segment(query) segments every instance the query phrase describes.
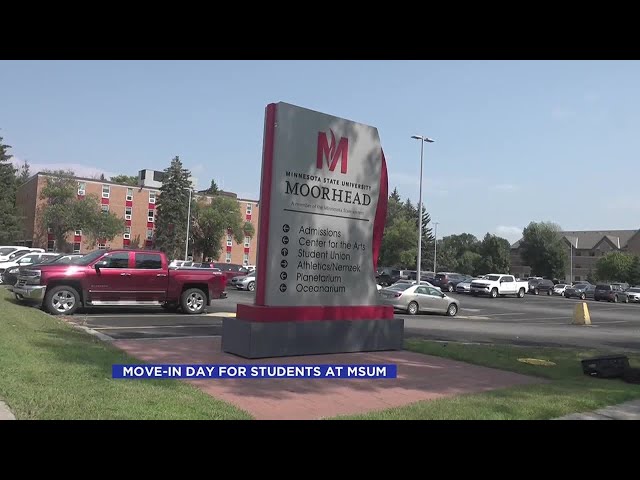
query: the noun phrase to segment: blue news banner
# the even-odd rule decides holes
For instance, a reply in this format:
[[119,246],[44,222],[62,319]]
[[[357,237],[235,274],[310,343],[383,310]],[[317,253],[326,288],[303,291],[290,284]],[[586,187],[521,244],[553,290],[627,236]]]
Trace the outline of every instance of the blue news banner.
[[293,378],[302,378],[306,379],[321,378],[382,379],[397,378],[397,365],[377,364],[358,365],[360,364],[338,365],[317,364],[311,365],[233,365],[199,364],[115,364],[112,367],[112,378],[117,379],[224,379]]

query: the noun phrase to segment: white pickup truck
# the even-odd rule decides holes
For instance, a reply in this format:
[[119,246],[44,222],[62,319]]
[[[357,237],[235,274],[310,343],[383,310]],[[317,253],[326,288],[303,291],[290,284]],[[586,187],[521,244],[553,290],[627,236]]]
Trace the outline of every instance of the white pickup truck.
[[470,287],[470,292],[472,296],[483,295],[488,295],[493,298],[505,295],[516,295],[520,298],[523,298],[528,288],[528,281],[517,281],[514,276],[510,275],[491,274],[482,279],[472,280]]

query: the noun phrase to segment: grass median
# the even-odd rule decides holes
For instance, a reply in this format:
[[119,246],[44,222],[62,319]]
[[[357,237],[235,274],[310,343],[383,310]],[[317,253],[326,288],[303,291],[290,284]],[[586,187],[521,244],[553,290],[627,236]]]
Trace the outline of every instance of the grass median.
[[[407,339],[406,348],[412,351],[543,378],[547,383],[515,387],[476,394],[469,394],[419,402],[406,406],[354,416],[338,417],[342,419],[417,419],[450,420],[505,420],[512,419],[531,420],[552,419],[572,413],[589,411],[634,399],[640,398],[640,385],[626,383],[616,379],[599,379],[584,376],[580,360],[613,352],[568,348],[530,348],[496,345],[474,345],[436,342],[419,339]],[[627,355],[632,366],[640,367],[640,355]],[[543,360],[542,365],[524,363],[521,359]]]
[[0,399],[5,401],[18,419],[251,419],[250,415],[225,402],[218,400],[183,382],[175,380],[117,380],[111,378],[111,364],[141,363],[134,358],[86,333],[74,329],[58,318],[49,316],[38,309],[14,303],[6,290],[0,288]]

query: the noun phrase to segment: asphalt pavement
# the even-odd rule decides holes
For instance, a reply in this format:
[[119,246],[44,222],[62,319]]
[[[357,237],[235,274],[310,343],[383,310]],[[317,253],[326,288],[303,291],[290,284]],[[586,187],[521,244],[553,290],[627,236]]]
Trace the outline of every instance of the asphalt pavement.
[[[640,350],[640,304],[617,304],[587,300],[592,322],[592,326],[579,326],[571,324],[575,307],[581,301],[556,297],[526,295],[523,299],[508,297],[495,299],[458,294],[449,294],[460,301],[461,309],[456,317],[427,314],[413,316],[397,314],[405,320],[406,337],[417,336],[438,340],[477,343],[500,343],[524,345],[571,346]],[[228,298],[215,301],[203,315],[189,315],[168,313],[161,309],[100,309],[96,308],[74,315],[71,321],[93,329],[114,338],[160,338],[221,335],[223,317],[235,314],[237,303],[253,303],[253,293],[228,289]]]

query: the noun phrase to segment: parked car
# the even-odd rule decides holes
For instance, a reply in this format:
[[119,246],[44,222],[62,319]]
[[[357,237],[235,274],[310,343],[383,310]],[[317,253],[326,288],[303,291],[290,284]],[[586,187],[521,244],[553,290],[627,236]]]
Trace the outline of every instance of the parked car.
[[54,315],[72,315],[79,307],[102,306],[161,306],[168,309],[180,308],[184,314],[201,314],[213,300],[226,297],[224,274],[203,269],[169,269],[168,261],[164,253],[156,251],[133,250],[98,250],[88,254],[77,260],[72,265],[58,264],[44,264],[28,268],[20,272],[15,286],[9,288],[24,299],[38,301],[45,310]]
[[552,280],[546,279],[535,279],[528,282],[528,292],[535,295],[539,295],[540,293],[544,293],[549,296],[553,294],[553,292],[555,285]]
[[629,299],[627,293],[625,292],[620,284],[596,284],[594,292],[594,300],[596,301],[605,300],[611,302],[616,302],[628,303]]
[[462,274],[447,272],[440,272],[437,273],[434,281],[434,285],[438,286],[443,291],[454,292],[457,284],[467,279],[468,276]]
[[393,306],[394,309],[404,311],[411,315],[414,315],[420,312],[432,312],[444,314],[450,316],[454,316],[458,313],[459,307],[459,302],[455,299],[436,289],[425,285],[414,285],[407,283],[397,283],[389,287],[384,288],[379,292],[382,302],[386,305]]
[[524,297],[529,284],[525,281],[517,281],[513,275],[491,274],[484,277],[486,278],[479,280],[472,280],[470,288],[470,292],[473,296],[482,295],[488,295],[493,298],[505,295],[516,295],[520,298]]
[[555,285],[553,290],[553,294],[556,295],[564,296],[565,289],[569,286],[565,283],[560,283],[556,285]]
[[629,302],[636,303],[640,303],[640,286],[633,286],[635,287],[631,287],[626,291],[627,297],[628,295]]
[[454,290],[458,293],[470,293],[471,282],[474,280],[479,280],[483,278],[477,277],[469,277],[467,278],[456,285],[456,290]]
[[593,299],[594,297],[595,286],[587,283],[579,283],[572,286],[568,286],[565,290],[564,298],[578,298],[582,300],[589,298]]
[[33,248],[22,246],[0,246],[0,262],[5,262],[15,260],[24,255],[29,253],[44,252],[44,249],[38,248]]
[[383,267],[376,272],[376,283],[377,283],[384,287],[391,285],[401,279],[400,270],[392,267]]
[[244,266],[237,264],[226,263],[218,262],[214,262],[211,266],[220,270],[222,274],[226,276],[227,284],[231,284],[231,281],[234,277],[246,275],[248,271]]
[[[46,252],[44,253],[30,253],[19,258],[19,261],[15,262],[5,269],[0,268],[0,283],[12,286],[16,283],[18,272],[26,267],[32,266],[34,265],[48,263],[57,259],[71,256],[67,255],[62,255],[51,252]],[[72,255],[78,257],[82,257],[82,255]]]
[[257,273],[255,270],[250,274],[233,277],[230,284],[240,290],[255,291]]

